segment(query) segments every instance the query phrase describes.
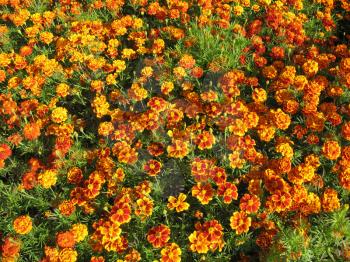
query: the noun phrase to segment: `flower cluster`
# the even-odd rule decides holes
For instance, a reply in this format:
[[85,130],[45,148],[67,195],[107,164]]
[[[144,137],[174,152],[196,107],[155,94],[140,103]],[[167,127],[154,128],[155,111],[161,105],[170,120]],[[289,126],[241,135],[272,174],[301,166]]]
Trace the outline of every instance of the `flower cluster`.
[[[53,262],[156,261],[169,262],[206,260],[211,261],[247,261],[252,257],[268,262],[275,253],[285,256],[282,260],[345,260],[349,258],[350,224],[346,215],[350,184],[350,2],[346,0],[335,1],[271,0],[194,0],[129,0],[62,0],[56,1],[0,0],[0,217],[0,260]],[[335,239],[319,257],[312,247],[323,241],[311,237],[325,227]],[[305,257],[300,247],[311,248]]]

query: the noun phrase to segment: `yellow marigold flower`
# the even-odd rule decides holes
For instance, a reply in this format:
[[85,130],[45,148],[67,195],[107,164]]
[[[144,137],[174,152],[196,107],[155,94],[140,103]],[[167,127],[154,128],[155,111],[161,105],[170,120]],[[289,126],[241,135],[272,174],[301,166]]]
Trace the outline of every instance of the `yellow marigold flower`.
[[119,73],[125,70],[126,68],[126,64],[124,60],[114,60],[113,62],[113,66],[115,69],[117,73]]
[[176,209],[176,212],[181,212],[187,210],[189,210],[188,209],[190,205],[186,202],[185,201],[187,197],[185,194],[181,193],[180,193],[178,197],[178,198],[173,197],[175,196],[171,196],[168,198],[168,202],[167,206],[170,210],[175,209]]
[[59,261],[62,262],[73,262],[77,261],[78,252],[71,248],[65,248],[61,250],[59,254]]
[[57,172],[53,170],[47,170],[39,174],[38,178],[38,182],[42,185],[42,187],[47,189],[56,184],[57,180]]
[[239,16],[243,14],[244,10],[242,6],[238,5],[237,5],[233,7],[233,13],[237,16]]
[[283,154],[281,155],[288,158],[292,158],[294,153],[293,152],[293,148],[287,143],[281,143],[276,146],[276,152]]
[[65,97],[67,96],[69,91],[69,87],[68,85],[64,83],[61,83],[57,85],[56,88],[56,94],[61,97]]
[[74,235],[76,243],[77,242],[79,242],[85,239],[88,235],[88,229],[86,225],[84,224],[78,223],[73,225],[71,231]]
[[68,116],[68,112],[66,108],[61,107],[57,107],[52,111],[51,116],[51,120],[55,123],[61,123],[67,120]]
[[27,215],[23,215],[16,218],[13,223],[13,227],[16,233],[21,234],[21,235],[28,234],[32,229],[32,222],[31,218]]
[[323,194],[322,199],[322,209],[326,212],[332,212],[340,208],[340,202],[338,196],[338,194],[336,190],[331,188],[327,188]]
[[310,60],[310,59],[306,61],[302,66],[302,68],[304,72],[307,76],[311,76],[315,75],[318,71],[319,67],[318,69],[318,63],[316,61],[312,60]]
[[51,32],[42,32],[40,35],[40,40],[46,44],[50,44],[52,41],[54,36],[53,35]]

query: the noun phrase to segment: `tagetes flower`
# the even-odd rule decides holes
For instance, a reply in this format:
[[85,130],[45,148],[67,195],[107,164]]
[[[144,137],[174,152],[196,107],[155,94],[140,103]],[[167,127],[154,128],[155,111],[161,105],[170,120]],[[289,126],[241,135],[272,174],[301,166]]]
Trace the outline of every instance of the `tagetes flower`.
[[40,135],[41,134],[40,127],[37,123],[29,123],[24,126],[23,131],[24,138],[28,140],[33,140],[37,139]]
[[189,237],[190,245],[190,249],[192,252],[203,253],[207,253],[209,250],[209,244],[206,235],[200,232],[194,231]]
[[0,160],[5,160],[12,155],[12,151],[10,147],[6,144],[0,144]]
[[61,107],[57,107],[52,111],[51,116],[51,120],[55,123],[61,123],[67,120],[68,116],[68,112],[66,108]]
[[47,189],[56,184],[57,180],[57,172],[54,170],[45,170],[45,171],[39,174],[38,177],[38,181],[41,185],[43,188]]
[[142,197],[144,198],[139,199],[136,201],[137,205],[137,207],[135,211],[135,215],[140,216],[143,220],[147,217],[151,216],[153,211],[153,205],[154,205],[152,200],[146,197]]
[[244,194],[240,200],[240,206],[239,204],[240,209],[248,214],[255,213],[259,210],[260,204],[260,198],[255,195],[248,194]]
[[171,196],[168,198],[168,202],[167,207],[171,210],[175,209],[177,213],[178,212],[181,212],[187,210],[188,210],[189,206],[190,206],[186,201],[187,196],[184,194],[182,193],[181,192],[177,198],[173,197],[175,196]]
[[74,233],[70,231],[65,231],[67,232],[61,232],[57,234],[56,239],[57,245],[62,248],[69,248],[73,247],[76,243],[75,237]]
[[13,222],[13,227],[16,233],[23,235],[28,234],[32,229],[32,222],[31,218],[27,215],[23,215],[16,218]]
[[189,153],[188,144],[187,142],[180,140],[174,140],[172,145],[169,145],[167,148],[168,156],[171,157],[178,158],[182,158],[186,156]]
[[63,248],[59,253],[58,257],[60,262],[73,262],[77,261],[78,254],[77,251],[71,248]]
[[335,189],[329,188],[327,188],[324,192],[321,199],[322,209],[326,212],[332,212],[340,208],[340,202],[338,197],[338,193]]
[[163,262],[180,262],[181,260],[181,256],[182,252],[179,246],[175,243],[168,243],[161,251],[161,257],[160,261]]
[[218,194],[219,196],[223,196],[223,200],[225,204],[229,204],[233,201],[231,200],[237,200],[238,197],[237,186],[230,182],[226,182],[224,183],[219,185],[218,188]]
[[341,148],[337,141],[326,141],[323,145],[322,150],[322,154],[327,158],[331,160],[335,160],[340,156],[341,152]]
[[86,225],[84,224],[78,223],[73,225],[71,230],[70,231],[74,234],[75,240],[77,243],[83,241],[88,235],[88,229]]
[[206,183],[207,184],[198,183],[192,187],[192,196],[197,198],[201,204],[205,205],[209,203],[212,199],[214,195],[214,191],[211,185],[212,184]]
[[208,131],[204,131],[196,137],[196,143],[199,149],[202,150],[207,149],[211,149],[213,145],[214,143],[215,145],[215,136],[211,133]]
[[151,176],[155,176],[159,174],[161,169],[162,165],[159,161],[151,159],[144,165],[144,169],[150,177]]
[[230,218],[230,227],[235,230],[238,235],[243,233],[247,233],[248,232],[251,225],[251,218],[247,216],[247,215],[245,212],[241,211],[235,211]]
[[148,242],[155,248],[160,248],[164,246],[169,241],[170,237],[170,229],[166,225],[162,224],[155,227],[154,227],[148,231],[147,238]]
[[269,210],[274,211],[279,213],[280,212],[287,210],[291,207],[292,202],[292,198],[290,194],[287,192],[280,191],[276,191],[273,195],[269,197],[266,203],[269,209]]
[[12,237],[8,237],[4,238],[1,248],[2,254],[1,252],[2,258],[9,259],[10,262],[12,258],[12,261],[16,261],[15,260],[19,254],[21,246],[21,242],[17,239]]

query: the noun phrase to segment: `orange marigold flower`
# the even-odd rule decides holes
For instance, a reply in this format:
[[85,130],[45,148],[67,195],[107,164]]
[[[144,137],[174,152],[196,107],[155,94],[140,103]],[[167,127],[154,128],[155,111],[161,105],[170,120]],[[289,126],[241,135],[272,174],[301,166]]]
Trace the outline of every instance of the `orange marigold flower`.
[[223,200],[225,204],[229,204],[233,201],[231,200],[237,200],[238,197],[237,186],[230,182],[226,182],[224,183],[219,185],[218,190],[218,194],[219,196],[223,196]]
[[305,74],[310,77],[315,75],[318,71],[319,67],[318,69],[318,63],[316,61],[312,60],[311,61],[310,59],[306,61],[302,66],[302,68]]
[[326,141],[323,145],[322,149],[322,153],[326,158],[331,160],[335,160],[340,156],[341,152],[341,148],[337,141]]
[[180,262],[181,260],[181,255],[182,253],[180,247],[175,243],[168,243],[161,251],[161,257],[160,261],[163,262]]
[[202,150],[207,149],[211,149],[213,145],[214,143],[215,145],[215,137],[211,132],[207,131],[204,131],[196,137],[196,143],[199,149]]
[[197,185],[194,185],[192,188],[192,196],[196,197],[200,202],[200,203],[204,205],[209,203],[212,199],[214,195],[214,192],[212,187],[210,183],[205,184],[197,183]]
[[5,160],[12,155],[12,151],[10,147],[6,144],[0,144],[0,160]]
[[70,231],[65,231],[67,232],[62,232],[58,233],[56,237],[56,241],[59,247],[64,248],[69,248],[73,247],[76,243],[74,233],[73,233]]
[[279,108],[276,110],[271,110],[272,115],[272,119],[277,128],[284,130],[286,130],[289,126],[291,122],[291,119],[289,115],[285,113]]
[[32,222],[31,218],[27,215],[23,215],[16,218],[13,222],[13,227],[16,233],[21,234],[21,235],[28,234],[32,229]]
[[341,133],[344,138],[349,141],[350,139],[350,122],[347,122],[343,124],[341,129]]
[[1,254],[2,258],[14,258],[18,256],[20,251],[21,244],[20,241],[11,237],[6,237],[3,241],[3,243],[1,247]]
[[167,101],[159,97],[153,97],[148,101],[147,105],[153,110],[157,112],[161,112],[165,110],[167,106]]
[[71,167],[73,168],[70,168],[67,174],[67,178],[68,182],[72,184],[76,184],[80,183],[80,182],[83,178],[82,170],[80,168],[76,167]]
[[178,212],[181,212],[187,210],[188,210],[189,206],[190,206],[186,201],[187,196],[185,194],[181,193],[180,193],[178,197],[178,198],[173,197],[175,196],[171,196],[168,198],[168,202],[167,207],[171,210],[175,209],[177,213]]
[[53,35],[51,32],[43,32],[41,33],[40,34],[40,40],[46,44],[50,44],[52,41],[54,36]]
[[63,202],[59,204],[58,209],[62,215],[66,216],[70,216],[75,210],[75,205],[73,201],[71,200],[64,200]]
[[170,237],[170,228],[163,224],[157,226],[152,228],[148,231],[147,238],[148,242],[155,248],[160,248],[164,246],[169,241]]
[[190,250],[194,252],[201,253],[207,253],[209,250],[209,243],[207,239],[207,235],[204,233],[196,231],[195,231],[187,238],[189,238],[190,244]]
[[131,209],[129,204],[127,203],[121,203],[123,204],[118,204],[113,207],[111,211],[110,218],[110,219],[113,223],[117,223],[121,224],[128,223],[131,219]]
[[135,211],[135,215],[139,216],[142,218],[140,219],[145,219],[147,217],[151,216],[153,211],[153,201],[150,199],[146,197],[141,198],[136,201],[137,206]]
[[339,174],[339,179],[340,185],[344,188],[348,190],[350,190],[350,168],[346,168],[344,171]]
[[258,196],[249,194],[244,194],[242,198],[240,200],[240,204],[239,206],[241,210],[246,212],[248,214],[252,213],[256,213],[259,209],[260,205],[260,200]]
[[36,186],[37,180],[35,172],[28,172],[24,174],[22,178],[22,185],[25,190],[29,190],[33,188],[34,188],[35,184]]
[[28,140],[33,140],[37,139],[40,135],[41,134],[40,129],[40,125],[34,122],[35,123],[29,123],[25,125],[23,129],[23,133],[24,137]]
[[286,210],[291,207],[292,202],[292,198],[290,194],[288,192],[280,191],[276,191],[273,195],[269,197],[266,203],[266,204],[271,211],[281,212]]
[[332,212],[340,208],[340,202],[338,196],[338,194],[336,190],[331,188],[327,188],[324,192],[321,199],[322,207],[322,209],[326,212]]
[[196,61],[195,60],[191,55],[185,54],[184,54],[180,60],[179,62],[179,66],[180,66],[186,69],[190,69],[194,66]]
[[230,227],[235,230],[238,235],[243,233],[247,233],[248,232],[251,225],[251,218],[247,216],[247,215],[245,212],[241,211],[235,211],[230,218]]
[[151,176],[155,176],[160,173],[160,172],[162,165],[159,161],[151,159],[144,165],[144,169],[147,173],[147,174]]
[[182,158],[186,156],[189,153],[188,144],[187,142],[180,140],[174,140],[172,145],[169,145],[167,148],[168,156],[171,157],[178,158]]

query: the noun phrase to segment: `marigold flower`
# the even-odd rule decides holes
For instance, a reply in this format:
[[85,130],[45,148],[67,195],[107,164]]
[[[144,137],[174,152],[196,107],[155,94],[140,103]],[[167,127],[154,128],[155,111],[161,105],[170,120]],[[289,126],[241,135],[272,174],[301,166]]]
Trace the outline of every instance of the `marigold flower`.
[[202,150],[207,149],[211,149],[213,145],[214,143],[215,145],[215,137],[211,132],[207,131],[204,131],[196,137],[196,143],[199,149]]
[[142,197],[144,198],[139,199],[136,201],[137,207],[135,211],[135,215],[139,216],[142,218],[140,219],[145,219],[147,217],[151,216],[153,211],[153,201],[150,199],[146,197]]
[[340,202],[338,198],[338,193],[335,189],[329,188],[327,188],[324,192],[321,199],[322,209],[326,212],[332,212],[340,208]]
[[61,123],[67,120],[68,116],[68,112],[66,108],[61,107],[57,107],[52,111],[51,116],[51,120],[55,123]]
[[212,188],[211,184],[207,183],[207,184],[198,183],[192,187],[192,196],[196,197],[200,202],[201,204],[205,205],[209,203],[212,199],[214,195],[214,192]]
[[266,204],[270,210],[278,212],[278,213],[286,210],[291,207],[292,202],[292,198],[290,194],[287,192],[280,191],[276,191],[273,195],[269,197],[266,203]]
[[166,225],[162,224],[160,225],[159,225],[150,229],[147,234],[147,239],[149,243],[151,243],[154,248],[160,248],[164,246],[169,241],[170,237],[170,229]]
[[241,211],[235,211],[230,218],[230,227],[235,230],[238,235],[243,233],[247,233],[248,232],[251,225],[251,218],[247,216],[247,215],[245,212]]
[[12,151],[10,147],[6,144],[0,144],[0,160],[5,160],[12,155]]
[[71,231],[74,235],[75,239],[76,242],[80,242],[84,240],[88,235],[88,229],[86,225],[84,224],[78,223],[73,225]]
[[244,194],[242,198],[240,200],[240,204],[239,206],[241,210],[246,212],[248,214],[252,213],[256,213],[259,209],[260,205],[260,199],[256,195]]
[[302,66],[302,68],[305,74],[310,77],[311,76],[315,75],[318,71],[319,67],[318,69],[318,63],[315,61],[310,59],[306,61]]
[[180,262],[181,260],[181,256],[182,252],[179,246],[175,243],[168,243],[161,251],[161,257],[160,261],[163,262]]
[[23,215],[16,218],[13,222],[13,227],[16,233],[23,235],[28,234],[32,229],[32,222],[31,218],[27,215]]
[[25,125],[23,129],[23,133],[24,137],[28,140],[33,140],[37,139],[40,135],[41,134],[40,129],[40,125],[34,122],[35,123],[29,123]]
[[2,258],[15,258],[19,255],[21,244],[22,243],[18,240],[14,238],[10,237],[5,237],[7,238],[4,238],[1,248],[2,253],[1,251]]
[[42,186],[43,188],[47,189],[56,184],[57,180],[57,172],[54,170],[46,170],[38,175],[38,181]]
[[341,152],[341,148],[337,141],[327,141],[323,144],[322,149],[322,154],[327,158],[331,160],[335,160],[340,156]]
[[73,247],[76,243],[74,233],[70,231],[65,231],[67,232],[62,232],[58,233],[56,237],[56,241],[59,247],[64,248],[69,248]]
[[63,248],[59,253],[59,261],[62,262],[73,262],[77,261],[78,253],[74,249],[70,248]]
[[223,200],[225,204],[229,204],[233,201],[231,200],[237,200],[238,197],[237,186],[230,182],[226,182],[224,183],[219,185],[218,188],[218,194],[219,196],[223,196]]
[[40,40],[46,44],[47,44],[47,45],[51,43],[53,39],[53,34],[50,32],[44,32],[40,33]]
[[70,216],[75,210],[75,205],[73,201],[71,200],[64,200],[63,202],[59,204],[58,209],[62,215],[66,216]]
[[168,156],[171,157],[178,158],[182,158],[186,156],[189,152],[188,146],[187,142],[180,140],[174,140],[172,145],[169,145],[167,148]]
[[207,239],[207,237],[204,233],[196,231],[195,231],[187,238],[189,238],[190,244],[190,250],[194,252],[201,253],[207,253],[209,250],[209,243]]
[[147,174],[151,176],[155,176],[160,173],[160,172],[162,165],[159,161],[151,159],[144,165],[144,169],[147,173]]
[[175,209],[177,213],[178,212],[181,212],[187,210],[188,210],[189,206],[190,206],[186,201],[187,196],[184,194],[182,193],[181,192],[177,198],[173,197],[175,196],[171,196],[168,198],[168,202],[167,207],[171,210]]
[[348,190],[350,190],[350,168],[346,168],[343,172],[340,173],[338,177],[339,179],[340,185],[344,188]]

